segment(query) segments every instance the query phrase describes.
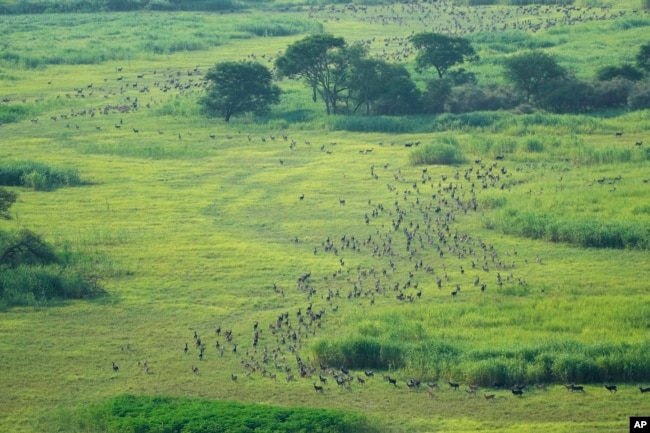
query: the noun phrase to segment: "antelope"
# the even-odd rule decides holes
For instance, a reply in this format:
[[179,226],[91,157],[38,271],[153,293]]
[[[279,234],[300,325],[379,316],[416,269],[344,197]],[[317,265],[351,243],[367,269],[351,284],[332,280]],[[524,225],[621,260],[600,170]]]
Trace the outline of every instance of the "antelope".
[[617,385],[604,385],[604,386],[610,393],[612,392],[616,393],[617,391]]
[[523,394],[523,390],[517,389],[511,389],[511,391],[513,395],[522,396]]
[[642,388],[644,387],[639,387],[640,392],[642,393],[646,393],[650,392],[650,387]]
[[459,384],[457,383],[448,382],[448,383],[452,389],[454,389],[456,392],[459,388]]
[[494,400],[495,398],[495,394],[486,395],[485,393],[484,398],[487,400]]
[[316,383],[313,383],[314,390],[318,392],[323,392],[323,386],[316,385]]

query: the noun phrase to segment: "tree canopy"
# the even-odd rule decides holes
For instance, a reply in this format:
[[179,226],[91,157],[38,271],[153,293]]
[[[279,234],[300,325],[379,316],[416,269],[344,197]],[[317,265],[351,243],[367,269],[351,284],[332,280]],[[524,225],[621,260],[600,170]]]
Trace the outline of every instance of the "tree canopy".
[[344,38],[326,34],[314,34],[306,37],[290,45],[284,54],[276,59],[275,64],[279,77],[286,77],[297,76],[303,79],[312,89],[314,103],[317,99],[317,94],[321,96],[326,106],[326,114],[337,113],[337,105],[340,95],[346,88],[346,74],[349,63],[348,54]]
[[281,91],[279,87],[273,83],[273,77],[270,71],[264,66],[255,62],[223,62],[217,64],[207,72],[206,78],[209,82],[208,93],[201,101],[205,111],[210,115],[221,115],[227,123],[234,114],[252,113],[258,115],[266,113],[271,105],[278,103]]
[[550,81],[565,77],[567,73],[564,68],[558,65],[555,59],[548,54],[540,51],[532,51],[507,58],[504,63],[504,74],[507,79],[513,83],[518,90],[524,92],[527,102],[530,101],[531,96],[538,94],[544,84]]
[[436,33],[421,33],[411,36],[410,41],[418,51],[416,62],[418,69],[424,69],[430,67],[434,67],[438,74],[441,79],[450,67],[464,63],[466,61],[478,60],[478,56],[468,40],[460,37],[453,37]]

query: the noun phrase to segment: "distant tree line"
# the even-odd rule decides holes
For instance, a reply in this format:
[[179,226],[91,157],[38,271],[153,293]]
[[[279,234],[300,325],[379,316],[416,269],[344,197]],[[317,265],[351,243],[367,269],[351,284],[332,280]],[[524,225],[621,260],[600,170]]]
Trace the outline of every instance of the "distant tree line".
[[[424,79],[424,89],[419,88],[404,65],[391,63],[370,57],[367,46],[361,43],[347,44],[343,38],[327,34],[310,35],[289,45],[284,53],[275,60],[276,77],[302,80],[311,91],[311,100],[324,102],[326,114],[388,115],[393,116],[415,114],[464,113],[476,111],[541,109],[556,113],[578,113],[615,108],[639,109],[650,108],[650,43],[640,46],[635,64],[627,63],[603,67],[592,81],[582,80],[574,76],[552,56],[543,51],[535,50],[510,56],[503,61],[503,76],[507,84],[479,84],[475,74],[459,66],[479,59],[468,39],[433,33],[420,33],[409,37],[416,51],[416,72],[421,74],[430,69],[436,70],[436,78]],[[267,112],[270,106],[279,102],[279,88],[272,82],[271,73],[264,65],[251,62],[217,64],[206,77],[209,82],[209,93],[201,102],[207,114],[224,117],[227,121],[235,114]],[[229,108],[225,108],[224,100],[229,100]]]

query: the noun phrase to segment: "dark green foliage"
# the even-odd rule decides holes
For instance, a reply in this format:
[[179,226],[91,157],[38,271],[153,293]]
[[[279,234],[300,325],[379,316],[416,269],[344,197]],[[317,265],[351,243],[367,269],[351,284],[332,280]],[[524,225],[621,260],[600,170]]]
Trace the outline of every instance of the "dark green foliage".
[[593,93],[592,98],[592,108],[594,109],[624,107],[627,105],[629,95],[634,85],[634,83],[626,79],[616,78],[608,81],[597,81],[592,84]]
[[45,164],[32,161],[2,161],[0,164],[0,185],[11,186],[22,186],[39,190],[47,191],[66,186],[77,186],[83,184],[76,169],[65,169],[53,168]]
[[480,87],[474,84],[466,84],[452,89],[446,101],[445,107],[446,111],[457,114],[481,111],[493,111],[513,108],[521,102],[520,98],[509,88],[500,86],[496,87]]
[[584,112],[592,108],[592,103],[594,92],[592,86],[587,82],[576,79],[554,79],[543,82],[536,93],[536,105],[549,111],[562,114],[567,113],[577,113]]
[[261,115],[268,112],[270,105],[279,103],[280,97],[280,88],[273,83],[273,78],[269,70],[261,64],[253,62],[223,62],[217,64],[209,70],[205,77],[209,82],[208,94],[200,101],[208,115],[221,115],[227,123],[234,114],[252,113],[256,115]]
[[452,92],[452,81],[445,79],[440,79],[436,80],[427,81],[426,90],[422,98],[423,102],[422,105],[424,113],[432,114],[443,113],[445,110],[446,103]]
[[[2,104],[0,107],[0,125],[4,123],[10,123],[17,122],[28,117],[30,113],[27,107],[22,106],[18,105],[8,105]],[[4,59],[4,54],[0,53],[0,59]]]
[[436,68],[439,78],[443,78],[448,69],[456,65],[462,64],[466,61],[478,60],[478,56],[468,40],[460,37],[453,37],[436,33],[420,33],[410,37],[410,41],[418,52],[416,59],[417,68],[424,69],[430,67]]
[[411,79],[410,75],[404,66],[391,64],[380,60],[360,58],[353,60],[348,83],[350,98],[355,104],[353,111],[357,111],[358,108],[363,107],[366,115],[372,114],[387,115],[399,115],[416,113],[419,109],[420,99],[420,93],[416,86]]
[[23,265],[30,266],[46,265],[58,262],[58,260],[52,247],[44,241],[41,237],[30,231],[25,229],[15,233],[0,233],[0,268],[16,268]]
[[15,192],[8,190],[5,188],[0,187],[0,219],[10,219],[8,212],[11,207],[16,201],[18,196]]
[[650,82],[645,81],[637,83],[631,90],[629,94],[627,103],[629,108],[633,110],[639,110],[643,109],[650,108]]
[[529,211],[521,211],[507,208],[487,224],[490,228],[499,229],[505,233],[529,238],[568,243],[584,247],[621,249],[625,248],[645,250],[650,249],[650,230],[633,222],[618,221],[606,222],[595,220],[586,220],[570,219],[545,213]]
[[630,64],[624,64],[620,66],[611,66],[605,67],[601,69],[597,72],[597,80],[603,81],[612,80],[618,78],[626,79],[632,81],[640,81],[643,77],[643,72],[636,68]]
[[347,339],[334,341],[328,340],[320,340],[314,344],[313,349],[315,355],[319,362],[325,365],[338,366],[343,366],[356,369],[373,368],[385,369],[394,368],[400,368],[404,366],[404,347],[398,343],[391,343],[370,337],[352,337]]
[[542,87],[547,83],[553,80],[563,79],[566,75],[566,71],[559,65],[553,57],[541,51],[532,51],[532,52],[515,55],[504,60],[504,74],[506,78],[514,84],[516,88],[523,92],[528,103],[532,95],[538,95]]
[[142,433],[146,432],[167,433],[260,433],[264,432],[283,433],[305,432],[322,433],[337,433],[372,432],[377,431],[361,416],[353,413],[332,410],[301,408],[283,408],[264,405],[246,404],[231,402],[179,398],[124,395],[112,399],[105,403],[85,410],[77,411],[78,423],[92,426],[94,430],[117,433]]
[[316,34],[304,38],[290,45],[286,50],[284,54],[276,59],[275,64],[279,77],[285,77],[296,76],[302,78],[312,90],[312,99],[316,102],[318,93],[325,103],[327,114],[336,114],[338,109],[338,102],[342,92],[346,90],[345,86],[347,79],[347,70],[350,64],[344,38],[326,34]]
[[639,51],[636,56],[636,63],[639,68],[647,72],[650,72],[650,43],[646,43],[639,48]]
[[409,156],[411,164],[416,165],[449,165],[458,164],[464,162],[464,158],[460,149],[452,144],[442,143],[431,143],[423,146],[413,151]]
[[10,232],[0,231],[0,305],[3,307],[34,304],[55,299],[80,299],[97,297],[104,293],[95,281],[91,280],[72,268],[68,262],[57,255],[53,247],[36,234],[28,230],[22,230],[18,232]]

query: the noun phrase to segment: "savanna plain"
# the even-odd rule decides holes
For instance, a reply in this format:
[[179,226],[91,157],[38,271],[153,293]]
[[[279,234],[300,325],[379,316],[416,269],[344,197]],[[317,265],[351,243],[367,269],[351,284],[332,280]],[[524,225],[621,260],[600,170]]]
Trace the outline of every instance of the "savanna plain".
[[[554,114],[536,109],[402,116],[326,115],[322,101],[312,101],[312,89],[296,78],[278,80],[282,100],[263,116],[237,115],[228,122],[204,115],[198,102],[205,93],[205,73],[219,61],[256,60],[271,69],[288,46],[310,34],[324,32],[367,45],[370,55],[404,65],[420,88],[436,72],[416,70],[408,36],[431,30],[469,39],[480,59],[462,66],[481,82],[503,84],[503,59],[532,48],[546,51],[578,78],[592,79],[603,66],[633,62],[640,45],[649,42],[650,13],[636,1],[589,1],[567,5],[469,5],[445,1],[373,4],[287,2],[259,2],[221,11],[150,11],[0,15],[0,164],[5,168],[31,162],[78,176],[78,184],[41,189],[34,174],[21,186],[7,186],[18,198],[0,224],[2,231],[31,230],[65,256],[66,268],[79,269],[100,293],[85,299],[27,298],[0,303],[0,430],[5,432],[208,431],[528,432],[627,432],[629,416],[650,415],[650,394],[639,392],[650,385],[650,111],[624,108],[578,114]],[[439,145],[456,149],[456,158],[448,164],[423,164],[419,153]],[[298,427],[261,427],[266,416]]]

